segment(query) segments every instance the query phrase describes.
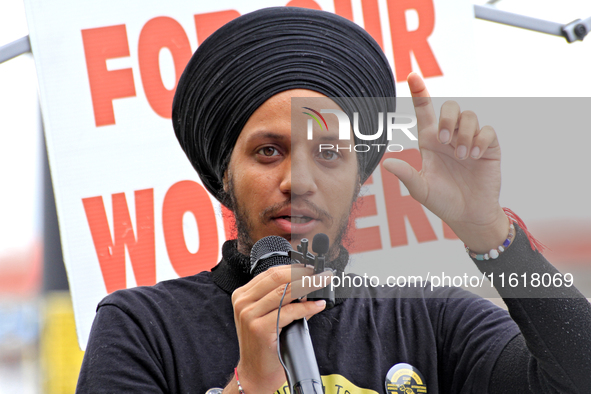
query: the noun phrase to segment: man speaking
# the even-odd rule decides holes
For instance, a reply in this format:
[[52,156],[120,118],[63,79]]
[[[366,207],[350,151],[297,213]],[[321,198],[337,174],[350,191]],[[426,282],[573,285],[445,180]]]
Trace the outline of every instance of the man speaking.
[[[311,140],[303,133],[292,133],[292,100],[312,98],[325,101],[334,110],[349,111],[347,97],[372,98],[395,97],[395,83],[387,59],[373,39],[362,28],[336,15],[319,11],[284,7],[259,10],[235,19],[210,36],[196,51],[179,81],[173,105],[173,123],[176,136],[207,190],[235,214],[238,237],[224,244],[222,261],[210,272],[113,293],[99,303],[79,379],[77,393],[189,393],[222,392],[226,394],[283,393],[286,376],[277,354],[278,329],[306,316],[325,393],[584,393],[591,387],[591,307],[572,285],[535,293],[536,298],[514,298],[516,293],[497,287],[508,306],[509,313],[480,298],[456,288],[391,288],[385,298],[338,298],[334,308],[325,310],[325,301],[292,302],[292,266],[278,266],[252,277],[249,255],[256,241],[274,234],[289,240],[294,248],[302,238],[312,239],[317,232],[329,235],[328,265],[340,274],[350,258],[342,243],[360,187],[379,163],[384,151],[317,150],[319,142],[336,138],[319,127]],[[493,128],[479,126],[476,115],[449,101],[442,107],[439,122],[421,77],[413,73],[408,80],[415,106],[422,163],[421,173],[403,161],[388,159],[383,165],[403,182],[412,196],[447,223],[463,242],[479,269],[493,276],[507,272],[557,272],[538,251],[514,215],[500,207],[500,148]],[[369,123],[365,130],[374,134],[378,125]],[[385,132],[376,143],[387,143]],[[361,141],[356,133],[351,143]]]

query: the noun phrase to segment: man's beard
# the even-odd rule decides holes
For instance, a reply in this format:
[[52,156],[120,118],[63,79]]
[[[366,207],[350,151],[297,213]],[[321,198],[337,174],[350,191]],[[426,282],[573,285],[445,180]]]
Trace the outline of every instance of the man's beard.
[[[255,242],[251,236],[256,225],[248,217],[246,211],[236,199],[233,178],[230,173],[228,179],[227,188],[223,204],[234,214],[237,232],[237,243],[238,251],[248,256]],[[358,182],[350,203],[349,215],[343,215],[337,223],[337,232],[327,254],[327,262],[326,266],[334,269],[343,270],[348,262],[348,258],[343,261],[338,258],[341,252],[343,242],[350,244],[353,242],[349,239],[349,230],[352,225],[350,219],[354,217],[353,212],[358,209],[358,198],[360,187]],[[265,224],[276,217],[276,213],[280,211],[294,202],[291,197],[283,202],[275,204],[267,208],[260,213],[258,219],[260,224]],[[317,218],[320,218],[331,226],[335,225],[335,220],[329,213],[308,200],[302,199],[298,197],[297,203],[305,205],[310,210],[314,212]],[[292,233],[285,237],[288,241],[292,241]]]

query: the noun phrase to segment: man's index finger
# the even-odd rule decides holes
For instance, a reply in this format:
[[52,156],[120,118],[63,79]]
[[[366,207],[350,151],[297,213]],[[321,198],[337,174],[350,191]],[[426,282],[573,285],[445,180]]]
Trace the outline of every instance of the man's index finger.
[[437,119],[429,93],[423,80],[419,75],[413,72],[408,77],[408,83],[413,99],[413,103],[417,119],[417,124],[419,132],[424,129],[433,125],[437,126]]

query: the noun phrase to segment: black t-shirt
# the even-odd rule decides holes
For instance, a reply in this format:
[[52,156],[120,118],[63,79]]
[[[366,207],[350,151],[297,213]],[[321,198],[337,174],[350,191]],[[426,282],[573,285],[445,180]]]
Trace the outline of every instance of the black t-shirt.
[[[309,327],[326,394],[386,393],[386,375],[397,385],[388,386],[391,393],[403,393],[401,383],[414,393],[476,393],[539,392],[582,393],[591,392],[591,324],[591,307],[585,298],[573,287],[520,295],[544,298],[515,298],[514,289],[497,288],[507,304],[510,314],[488,301],[456,288],[407,287],[388,289],[390,298],[353,298],[344,300],[332,309],[323,311],[310,319]],[[248,257],[238,253],[233,242],[224,243],[222,261],[213,270],[189,277],[162,282],[152,286],[117,291],[100,302],[90,335],[77,387],[77,393],[203,393],[212,387],[224,387],[230,379],[239,359],[239,349],[231,301],[231,292],[251,279],[248,274]],[[518,227],[516,238],[509,249],[493,262],[475,262],[483,272],[490,270],[494,275],[530,272],[557,272],[541,255],[531,249],[526,237]],[[371,290],[359,289],[364,296]],[[285,386],[278,393],[288,392]]]
[[[351,298],[330,310],[323,311],[309,320],[310,331],[319,367],[327,393],[384,393],[387,372],[397,364],[411,364],[423,378],[428,393],[485,392],[495,362],[504,347],[519,331],[507,312],[480,298],[463,298],[464,290],[451,288],[437,289],[435,294],[424,295],[428,288],[393,289],[405,296],[394,298]],[[100,303],[87,348],[88,355],[81,373],[79,391],[95,393],[129,392],[148,393],[204,393],[211,387],[225,387],[238,361],[239,353],[230,295],[213,282],[211,273],[203,272],[195,276],[163,282],[151,287],[143,287],[115,292]]]

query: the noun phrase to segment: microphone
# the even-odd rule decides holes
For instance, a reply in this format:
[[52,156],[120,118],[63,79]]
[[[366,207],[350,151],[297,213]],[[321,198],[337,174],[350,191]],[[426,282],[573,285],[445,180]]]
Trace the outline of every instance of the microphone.
[[[292,394],[323,394],[323,387],[306,319],[300,319],[294,321],[282,329],[279,339],[280,351],[283,365],[288,379],[288,383]],[[273,266],[291,264],[289,252],[293,250],[289,242],[280,236],[267,236],[256,242],[251,251],[250,259],[251,265],[251,273],[256,276]]]
[[291,264],[289,253],[292,249],[291,244],[284,238],[277,236],[268,236],[261,239],[254,244],[251,250],[250,259],[251,268],[250,272],[254,277],[265,271],[273,266]]
[[328,253],[329,247],[329,238],[326,234],[322,233],[317,233],[314,237],[313,239],[312,250],[319,255],[324,255]]
[[[325,256],[329,250],[329,237],[323,233],[317,233],[313,239],[312,248],[313,252],[317,254],[314,261],[315,270],[315,274],[323,273],[326,270],[331,270],[325,268],[325,262],[326,258]],[[324,300],[326,301],[326,310],[333,308],[335,304],[335,298],[334,289],[325,286],[324,288],[314,291],[308,294],[307,298],[309,301]]]

